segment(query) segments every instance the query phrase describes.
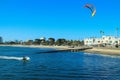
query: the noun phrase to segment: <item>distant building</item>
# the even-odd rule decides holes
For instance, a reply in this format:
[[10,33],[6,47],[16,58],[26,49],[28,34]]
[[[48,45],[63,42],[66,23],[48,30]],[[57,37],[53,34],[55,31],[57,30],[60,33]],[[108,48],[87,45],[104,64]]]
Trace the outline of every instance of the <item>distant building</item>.
[[84,44],[88,46],[99,45],[114,45],[119,44],[120,46],[120,38],[117,38],[113,36],[102,36],[102,38],[88,38],[84,39]]
[[3,43],[3,39],[4,38],[0,37],[0,43]]

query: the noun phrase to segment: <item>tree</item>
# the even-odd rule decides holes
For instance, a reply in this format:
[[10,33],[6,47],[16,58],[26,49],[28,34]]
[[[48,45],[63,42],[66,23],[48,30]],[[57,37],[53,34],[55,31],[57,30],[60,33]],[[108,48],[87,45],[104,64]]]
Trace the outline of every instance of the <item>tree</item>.
[[117,34],[117,39],[118,37],[118,32],[119,28],[117,26],[116,30]]
[[120,45],[116,44],[115,47],[118,48],[119,46]]
[[72,44],[73,43],[69,40],[67,40],[66,43],[67,46],[71,46]]
[[59,39],[56,41],[56,45],[60,46],[63,45],[63,46],[66,45],[66,40],[64,39]]
[[100,33],[102,37],[104,35],[104,31],[101,30]]
[[55,39],[54,38],[50,38],[48,39],[49,45],[54,45],[55,43]]
[[14,41],[10,41],[9,44],[11,45],[16,44]]
[[40,39],[35,39],[34,42],[35,45],[40,45],[41,41]]
[[78,40],[74,40],[72,45],[74,46],[78,46],[82,43]]
[[84,44],[84,40],[82,40],[80,44],[81,45],[83,46]]
[[46,45],[46,39],[47,38],[43,37],[41,38],[40,39],[41,44],[40,42],[41,45]]
[[33,44],[33,40],[28,40],[28,41],[24,43],[27,45],[32,45]]

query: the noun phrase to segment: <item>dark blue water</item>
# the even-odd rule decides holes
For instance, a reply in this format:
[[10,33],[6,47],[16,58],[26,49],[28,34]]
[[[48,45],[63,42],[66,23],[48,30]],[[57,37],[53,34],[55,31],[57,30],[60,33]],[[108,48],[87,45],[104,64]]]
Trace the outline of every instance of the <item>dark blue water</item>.
[[117,58],[107,56],[95,55],[87,54],[83,52],[73,52],[75,53],[69,52],[65,52],[59,53],[61,52],[55,53],[42,53],[38,54],[38,52],[46,51],[52,49],[29,48],[11,47],[0,47],[0,56],[13,56],[15,57],[28,56],[30,57],[30,61],[26,62],[18,60],[6,59],[0,59],[0,80],[120,80],[120,59],[119,57]]

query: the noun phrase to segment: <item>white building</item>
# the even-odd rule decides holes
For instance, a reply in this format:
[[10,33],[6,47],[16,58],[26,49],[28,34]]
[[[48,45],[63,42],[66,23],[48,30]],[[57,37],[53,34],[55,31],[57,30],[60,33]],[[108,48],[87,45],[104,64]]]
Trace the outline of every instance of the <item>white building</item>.
[[120,44],[120,38],[117,38],[113,36],[102,36],[102,38],[90,38],[84,39],[84,44],[88,46],[95,45],[113,45]]

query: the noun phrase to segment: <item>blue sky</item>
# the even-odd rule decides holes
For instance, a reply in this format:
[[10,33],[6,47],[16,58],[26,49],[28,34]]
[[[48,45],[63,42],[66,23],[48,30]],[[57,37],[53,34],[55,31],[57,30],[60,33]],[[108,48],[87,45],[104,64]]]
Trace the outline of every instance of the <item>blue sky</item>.
[[[77,40],[82,39],[89,37],[100,37],[100,30],[103,30],[105,33],[105,35],[111,35],[115,36],[116,34],[116,27],[120,28],[120,7],[119,5],[120,1],[118,0],[72,0],[1,0],[0,3],[0,36],[2,36],[4,40],[17,40],[15,39],[22,40],[33,39],[43,37],[43,36],[47,38],[52,37],[58,39],[58,38],[75,39]],[[92,4],[96,7],[97,11],[95,16],[93,17],[91,17],[91,13],[89,9],[83,7],[86,3]]]

